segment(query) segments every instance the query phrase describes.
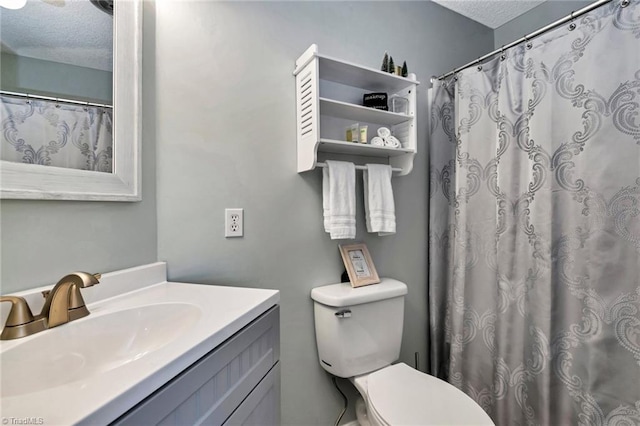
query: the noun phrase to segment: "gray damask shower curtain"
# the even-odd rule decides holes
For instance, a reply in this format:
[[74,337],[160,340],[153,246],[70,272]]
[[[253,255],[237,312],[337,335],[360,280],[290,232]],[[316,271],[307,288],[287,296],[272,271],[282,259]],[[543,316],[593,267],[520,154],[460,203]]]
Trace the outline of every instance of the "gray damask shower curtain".
[[112,134],[113,112],[108,108],[80,105],[44,100],[18,98],[11,96],[0,96],[0,121],[2,128],[0,139],[0,159],[6,161],[112,173],[113,158],[113,138]]
[[469,68],[447,82],[437,82],[431,90],[429,295],[430,311],[431,371],[465,391],[491,415],[497,425],[640,425],[640,2],[636,0],[626,7],[616,0],[577,19],[573,31],[567,25],[508,51],[480,68]]

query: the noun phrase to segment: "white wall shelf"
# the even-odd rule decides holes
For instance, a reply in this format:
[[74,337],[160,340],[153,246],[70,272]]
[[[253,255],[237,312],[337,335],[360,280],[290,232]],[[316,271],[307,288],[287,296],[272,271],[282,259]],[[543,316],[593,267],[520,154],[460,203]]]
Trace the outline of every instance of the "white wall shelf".
[[357,122],[370,122],[385,125],[396,125],[413,119],[413,116],[380,110],[321,97],[319,98],[320,104],[320,114],[325,115],[353,120]]
[[[319,63],[319,71],[322,79],[354,87],[360,87],[374,92],[379,91],[386,91],[397,92],[420,83],[414,79],[399,76],[371,68],[359,65],[346,61],[319,54],[317,45],[313,44],[296,62],[295,76],[315,57]],[[313,49],[313,53],[309,51]]]
[[414,150],[402,148],[398,148],[382,147],[373,145],[326,139],[320,139],[317,149],[318,152],[334,153],[338,154],[353,155],[372,157],[391,157],[402,156],[408,154],[415,154]]
[[[417,150],[416,95],[418,82],[413,74],[406,78],[319,54],[317,45],[313,44],[297,59],[295,68],[297,111],[297,172],[302,172],[316,169],[318,162],[318,152],[323,153],[330,158],[340,159],[339,155],[386,158],[391,166],[399,170],[398,175],[405,175],[410,173]],[[382,126],[389,127],[402,144],[401,148],[380,147],[367,144],[354,143],[341,140],[347,125],[355,122],[369,125],[369,142],[376,133],[377,128]],[[361,105],[361,95],[368,92],[385,92],[388,96],[397,95],[405,98],[409,101],[408,114],[403,114],[369,108]],[[335,90],[336,84],[340,85],[339,90]]]

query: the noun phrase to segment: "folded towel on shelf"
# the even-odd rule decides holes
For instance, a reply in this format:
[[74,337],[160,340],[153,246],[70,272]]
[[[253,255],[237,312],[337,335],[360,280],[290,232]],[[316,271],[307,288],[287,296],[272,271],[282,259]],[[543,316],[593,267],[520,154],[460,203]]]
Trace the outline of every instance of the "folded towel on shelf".
[[355,167],[353,163],[327,160],[326,166],[323,170],[323,197],[324,227],[326,232],[330,234],[331,239],[354,239],[356,235],[356,225],[355,214],[356,210],[355,197]]
[[363,172],[365,212],[367,231],[371,233],[377,232],[379,236],[395,234],[396,230],[396,224],[394,198],[391,183],[392,167],[388,165],[378,164],[367,164],[366,168]]

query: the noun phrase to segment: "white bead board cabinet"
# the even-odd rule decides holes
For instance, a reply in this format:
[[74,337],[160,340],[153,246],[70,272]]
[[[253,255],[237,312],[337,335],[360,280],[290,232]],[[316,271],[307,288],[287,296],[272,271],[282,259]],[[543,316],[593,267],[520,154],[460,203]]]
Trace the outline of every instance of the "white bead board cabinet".
[[[358,162],[378,162],[385,159],[392,167],[401,169],[398,175],[406,175],[412,170],[414,157],[417,151],[416,94],[418,83],[415,74],[411,74],[406,78],[319,54],[317,45],[313,44],[297,59],[294,73],[296,81],[297,121],[297,173],[315,169],[318,162],[325,158],[340,159],[342,155],[356,156]],[[355,122],[368,126],[368,141],[377,134],[377,129],[382,126],[390,128],[402,144],[401,148],[380,147],[346,141],[346,128]],[[392,95],[401,96],[409,100],[408,114],[403,114],[379,110],[362,106],[363,93],[386,92],[390,100]]]
[[279,306],[274,306],[240,331],[188,368],[118,419],[112,425],[130,426],[147,425],[257,425],[280,425]]

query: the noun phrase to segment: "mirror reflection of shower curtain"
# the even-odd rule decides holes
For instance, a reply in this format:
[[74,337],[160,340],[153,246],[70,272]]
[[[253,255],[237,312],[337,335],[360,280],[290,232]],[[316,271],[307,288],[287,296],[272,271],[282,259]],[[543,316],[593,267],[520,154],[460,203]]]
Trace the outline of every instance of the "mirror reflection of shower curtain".
[[7,161],[112,173],[113,159],[112,110],[108,108],[60,103],[54,101],[18,98],[10,96],[0,96],[0,104],[2,132],[0,143],[0,159]]
[[437,82],[431,90],[429,281],[431,373],[448,380],[472,397],[491,415],[497,425],[589,425],[640,424],[640,48],[640,1],[633,1],[625,9],[615,0],[577,19],[575,31],[564,26],[506,52],[506,57],[460,72],[457,81]]

